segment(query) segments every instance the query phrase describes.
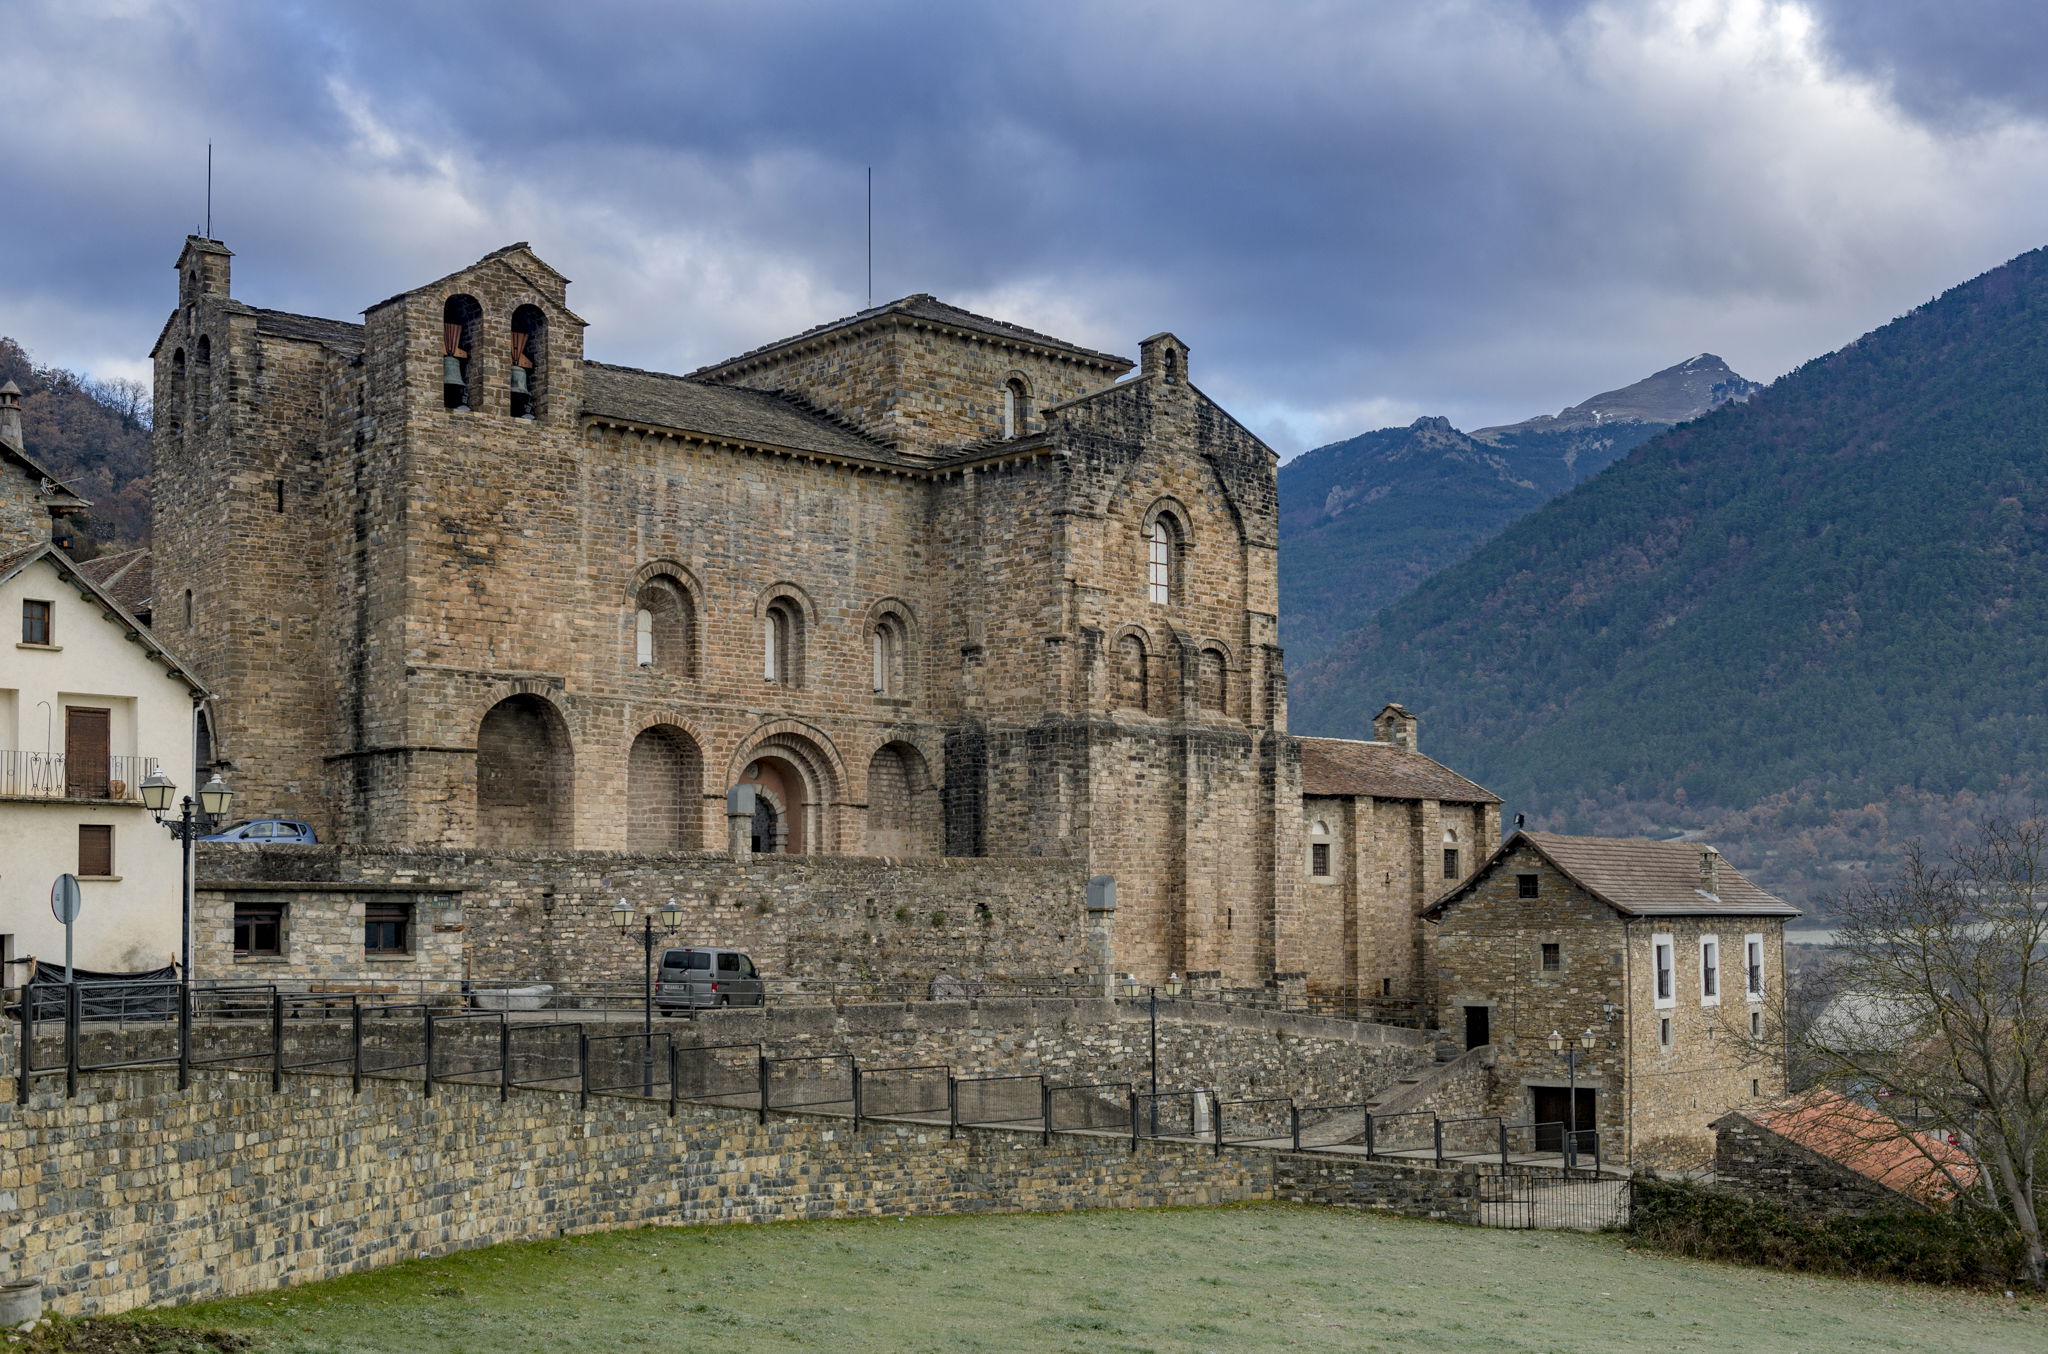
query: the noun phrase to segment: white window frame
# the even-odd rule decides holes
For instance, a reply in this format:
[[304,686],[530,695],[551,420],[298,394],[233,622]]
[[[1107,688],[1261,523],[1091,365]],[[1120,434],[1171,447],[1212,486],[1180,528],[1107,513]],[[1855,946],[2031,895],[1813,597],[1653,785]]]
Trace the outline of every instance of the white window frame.
[[[1710,934],[1698,937],[1698,946],[1700,1002],[1703,1007],[1711,1007],[1721,1005],[1721,993],[1725,985],[1725,981],[1721,966],[1722,960],[1718,935]],[[1713,991],[1708,991],[1710,974]],[[1711,966],[1708,960],[1711,952]]]
[[[1676,1006],[1675,939],[1671,933],[1654,933],[1652,937],[1652,971],[1653,1009],[1670,1009]],[[1660,977],[1669,974],[1669,982],[1660,983]],[[1665,992],[1660,994],[1660,986]]]
[[1751,1004],[1764,1001],[1765,970],[1767,965],[1767,951],[1762,933],[1751,933],[1744,936],[1744,970],[1746,998]]
[[1155,604],[1170,605],[1172,601],[1172,566],[1173,534],[1162,516],[1154,519],[1148,535],[1148,599]]

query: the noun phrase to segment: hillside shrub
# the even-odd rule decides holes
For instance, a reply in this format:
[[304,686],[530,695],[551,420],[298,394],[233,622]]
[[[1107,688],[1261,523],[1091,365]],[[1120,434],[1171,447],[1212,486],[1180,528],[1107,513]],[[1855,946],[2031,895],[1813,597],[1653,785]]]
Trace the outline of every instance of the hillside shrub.
[[1957,1286],[2009,1287],[2022,1259],[2019,1238],[1995,1221],[1967,1211],[1937,1212],[1908,1209],[1865,1216],[1805,1217],[1765,1200],[1684,1181],[1638,1178],[1632,1185],[1632,1232],[1641,1245],[1671,1254],[1843,1276]]

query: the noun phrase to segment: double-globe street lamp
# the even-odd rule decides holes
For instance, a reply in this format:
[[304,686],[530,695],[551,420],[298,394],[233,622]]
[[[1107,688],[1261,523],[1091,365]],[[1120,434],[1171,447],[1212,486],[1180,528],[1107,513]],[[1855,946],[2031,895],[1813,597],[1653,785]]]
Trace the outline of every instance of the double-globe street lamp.
[[[1160,987],[1152,984],[1149,988],[1150,1057],[1150,1118],[1152,1135],[1157,1136],[1158,1096],[1159,1092],[1157,1016]],[[1123,995],[1128,999],[1136,999],[1142,986],[1134,975],[1126,974],[1123,981]],[[1182,989],[1181,977],[1175,972],[1169,974],[1165,987],[1169,998],[1179,997]]]
[[[180,805],[181,818],[178,823],[168,825],[181,842],[181,908],[180,981],[189,985],[192,980],[193,941],[192,930],[192,885],[195,800],[191,795],[184,795]],[[139,793],[146,809],[161,823],[176,794],[177,785],[160,770],[153,770],[139,786]],[[233,793],[216,772],[199,790],[198,806],[212,821],[226,815],[233,800]]]
[[1568,1048],[1568,1041],[1554,1029],[1545,1041],[1553,1054],[1562,1054],[1566,1059],[1568,1071],[1568,1130],[1564,1146],[1564,1158],[1567,1169],[1576,1164],[1577,1150],[1576,1078],[1578,1060],[1582,1051],[1590,1051],[1597,1045],[1596,1034],[1590,1028],[1584,1031]]
[[653,997],[652,957],[655,946],[655,917],[659,916],[663,936],[672,934],[679,924],[683,911],[673,897],[658,910],[658,914],[639,915],[623,897],[611,911],[612,924],[619,933],[628,935],[636,918],[643,923],[643,1071],[644,1093],[651,1096],[653,1083],[652,1027]]

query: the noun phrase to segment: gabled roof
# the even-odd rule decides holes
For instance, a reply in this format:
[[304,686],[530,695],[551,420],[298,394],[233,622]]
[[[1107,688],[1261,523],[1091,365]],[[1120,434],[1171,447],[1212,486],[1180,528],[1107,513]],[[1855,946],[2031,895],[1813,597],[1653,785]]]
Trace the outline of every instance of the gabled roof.
[[55,545],[45,542],[0,559],[0,584],[4,584],[39,561],[46,560],[80,593],[95,600],[112,615],[130,641],[142,647],[166,667],[171,675],[185,683],[197,697],[206,697],[209,693],[196,676],[152,635],[142,623]]
[[1815,1089],[1772,1104],[1739,1110],[1727,1118],[1743,1118],[1882,1186],[1925,1203],[1943,1202],[1974,1185],[1979,1169],[1966,1151],[1933,1134],[1907,1130],[1895,1118],[1832,1091]]
[[150,606],[152,594],[153,556],[149,548],[139,548],[78,563],[77,567],[126,610],[139,615]]
[[342,321],[281,311],[246,306],[239,309],[256,317],[257,333],[320,343],[326,346],[360,350],[364,342],[365,327],[362,323]]
[[761,446],[893,465],[912,464],[895,451],[840,422],[774,392],[706,383],[684,377],[589,361],[583,364],[583,412],[649,426],[703,434]]
[[[12,461],[18,470],[27,473],[36,481],[46,506],[55,511],[68,511],[86,508],[90,502],[52,474],[47,468],[27,453],[23,447],[0,437],[0,460]],[[5,383],[6,391],[16,396],[20,394],[19,387],[11,380]]]
[[1399,800],[1433,800],[1462,803],[1499,804],[1500,798],[1431,758],[1390,743],[1315,737],[1300,737],[1303,795],[1358,796]]
[[938,326],[980,334],[1073,357],[1122,372],[1134,365],[1126,358],[1083,347],[1018,325],[970,312],[923,293],[905,297],[817,326],[699,369],[692,376],[708,376],[782,349],[805,344],[827,335],[900,316]]
[[1477,871],[1423,909],[1424,916],[1438,916],[1486,878],[1508,854],[1523,848],[1533,849],[1551,866],[1624,916],[1728,915],[1790,918],[1801,912],[1756,885],[1722,859],[1717,862],[1717,893],[1707,894],[1699,888],[1703,843],[1622,838],[1603,838],[1520,831],[1505,840]]
[[[550,287],[535,281],[511,256],[522,254],[536,266],[550,274],[560,283],[565,285],[568,279],[532,252],[529,242],[521,241],[491,251],[469,264],[437,279],[393,295],[364,309],[367,314],[416,293],[440,289],[462,276],[490,263],[502,263],[523,281],[544,295],[549,295]],[[587,323],[558,300],[551,298],[554,305],[569,319],[580,325]]]

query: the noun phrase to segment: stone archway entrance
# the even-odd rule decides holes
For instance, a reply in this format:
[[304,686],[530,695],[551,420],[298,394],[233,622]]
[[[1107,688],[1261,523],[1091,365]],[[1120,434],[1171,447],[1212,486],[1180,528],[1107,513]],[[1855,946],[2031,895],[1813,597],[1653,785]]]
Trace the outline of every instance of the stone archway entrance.
[[566,724],[554,706],[536,695],[520,694],[497,703],[484,716],[477,733],[477,845],[487,849],[565,848],[571,845],[573,760]]

